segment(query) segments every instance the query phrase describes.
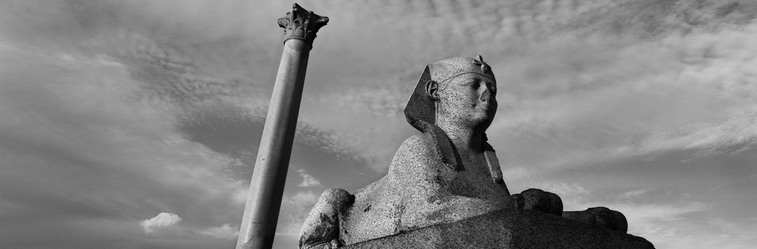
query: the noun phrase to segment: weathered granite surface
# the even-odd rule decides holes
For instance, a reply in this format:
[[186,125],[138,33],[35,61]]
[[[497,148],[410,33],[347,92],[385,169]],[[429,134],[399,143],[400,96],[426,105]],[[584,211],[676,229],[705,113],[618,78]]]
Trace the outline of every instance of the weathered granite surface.
[[354,249],[387,248],[471,248],[483,249],[490,248],[516,249],[654,249],[653,245],[646,239],[621,232],[608,230],[598,226],[583,223],[532,210],[503,210],[466,219],[452,223],[436,225],[399,234],[345,246],[339,248]]
[[339,216],[354,203],[354,196],[342,189],[332,188],[324,191],[319,200],[312,209],[316,211],[315,214],[304,222],[303,227],[310,228],[317,228],[309,230],[309,236],[300,238],[299,244],[313,246],[309,248],[334,248],[344,243],[338,239],[340,231],[339,222]]

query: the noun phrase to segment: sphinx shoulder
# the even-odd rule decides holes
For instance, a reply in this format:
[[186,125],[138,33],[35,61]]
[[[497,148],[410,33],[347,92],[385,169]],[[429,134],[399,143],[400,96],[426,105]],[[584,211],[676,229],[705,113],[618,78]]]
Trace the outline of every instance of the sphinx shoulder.
[[416,134],[406,139],[399,148],[396,155],[419,156],[433,156],[435,152],[434,148],[435,144],[433,138],[429,134],[425,133]]
[[406,139],[398,149],[394,156],[389,169],[389,175],[401,175],[404,177],[408,177],[412,175],[426,174],[431,172],[435,172],[434,168],[442,164],[436,153],[434,139],[429,135],[424,133],[422,134],[416,134]]

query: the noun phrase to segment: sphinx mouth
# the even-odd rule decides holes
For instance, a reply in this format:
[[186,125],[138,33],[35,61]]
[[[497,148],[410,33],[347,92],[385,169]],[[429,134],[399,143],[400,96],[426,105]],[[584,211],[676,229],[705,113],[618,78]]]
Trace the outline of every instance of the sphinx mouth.
[[490,105],[480,105],[474,108],[477,110],[481,110],[484,111],[489,112],[493,111],[493,107],[492,109]]
[[477,109],[481,109],[486,110],[493,109],[492,107],[496,106],[496,104],[494,104],[491,102],[487,100],[488,101],[482,101],[478,103],[475,107]]
[[485,104],[483,105],[479,105],[475,107],[475,109],[477,112],[481,112],[486,114],[489,115],[493,115],[496,111],[496,105],[489,104]]

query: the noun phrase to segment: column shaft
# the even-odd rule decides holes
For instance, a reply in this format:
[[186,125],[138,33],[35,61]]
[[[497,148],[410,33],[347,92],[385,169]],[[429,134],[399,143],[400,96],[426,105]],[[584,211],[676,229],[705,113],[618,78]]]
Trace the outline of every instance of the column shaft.
[[289,39],[285,43],[263,131],[246,203],[243,219],[237,243],[237,249],[271,248],[275,232],[290,158],[301,99],[309,53],[310,45],[298,39]]

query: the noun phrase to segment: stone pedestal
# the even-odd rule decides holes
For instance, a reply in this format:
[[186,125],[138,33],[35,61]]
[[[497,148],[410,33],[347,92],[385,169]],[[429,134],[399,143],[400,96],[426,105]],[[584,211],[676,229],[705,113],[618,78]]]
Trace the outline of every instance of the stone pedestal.
[[381,238],[345,246],[350,249],[387,248],[492,248],[515,249],[556,249],[560,248],[603,249],[653,249],[654,247],[650,242],[643,238],[571,220],[556,216],[529,210],[502,210],[452,223],[436,225]]

